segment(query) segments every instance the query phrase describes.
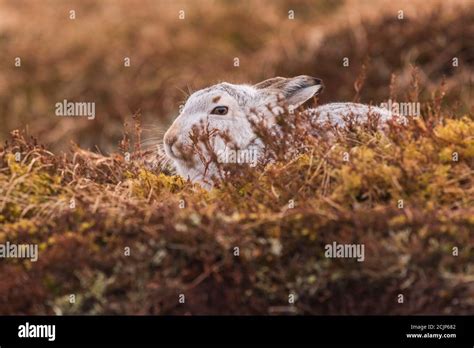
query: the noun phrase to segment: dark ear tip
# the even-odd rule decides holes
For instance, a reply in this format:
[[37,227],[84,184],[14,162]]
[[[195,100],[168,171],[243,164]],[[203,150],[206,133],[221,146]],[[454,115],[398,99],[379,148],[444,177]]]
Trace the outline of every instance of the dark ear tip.
[[306,75],[301,75],[303,76],[299,76],[299,78],[303,78],[304,81],[309,85],[321,85],[323,88],[324,86],[323,82],[321,79],[314,77]]
[[325,86],[322,80],[322,79],[317,78],[313,78],[314,80],[315,85],[319,85],[320,87],[319,91],[318,92],[319,95],[325,88]]

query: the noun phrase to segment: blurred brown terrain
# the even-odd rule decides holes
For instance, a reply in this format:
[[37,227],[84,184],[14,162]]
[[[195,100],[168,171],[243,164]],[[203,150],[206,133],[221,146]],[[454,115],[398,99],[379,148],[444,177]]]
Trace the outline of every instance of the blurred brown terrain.
[[[9,257],[0,260],[0,314],[263,314],[385,314],[474,314],[474,120],[473,115],[474,1],[328,1],[253,0],[243,1],[8,1],[0,0],[0,242],[38,245],[39,260]],[[140,112],[146,145],[158,141],[190,91],[221,81],[253,83],[277,75],[288,76],[300,74],[322,77],[326,87],[320,102],[357,100],[377,104],[390,98],[421,103],[421,116],[410,118],[406,125],[388,121],[388,130],[381,133],[371,120],[339,130],[334,141],[308,133],[308,112],[298,110],[278,117],[283,136],[260,133],[273,161],[253,167],[241,166],[209,191],[161,168],[148,169],[140,146],[139,118],[131,116]],[[64,100],[96,102],[96,120],[55,116],[55,104]],[[327,258],[323,248],[330,243],[365,245],[365,261]],[[186,295],[186,304],[178,303],[178,294]],[[76,20],[69,19],[69,10],[76,10]],[[131,67],[124,67],[125,57],[131,58]],[[15,67],[15,57],[21,57],[21,67]],[[296,296],[295,304],[289,304],[290,293]],[[288,11],[294,11],[295,20],[288,19]],[[349,66],[343,67],[343,58],[349,58]],[[177,17],[182,9],[186,19]],[[403,20],[396,18],[403,9]]]
[[[105,152],[116,150],[125,122],[129,122],[132,114],[140,111],[145,129],[150,130],[143,136],[159,139],[166,127],[177,114],[179,105],[184,102],[189,92],[222,81],[241,83],[254,83],[272,76],[313,75],[324,79],[326,89],[321,101],[351,101],[355,96],[354,83],[358,77],[365,77],[364,87],[360,93],[361,101],[379,103],[387,99],[392,74],[396,75],[396,87],[403,92],[409,85],[412,64],[420,68],[419,76],[423,86],[421,93],[428,95],[446,78],[447,102],[455,98],[457,109],[464,113],[472,104],[472,88],[474,57],[474,3],[470,1],[345,1],[341,0],[219,1],[118,0],[94,1],[2,1],[0,7],[0,139],[4,141],[12,129],[25,128],[53,150],[67,150],[71,140],[86,148],[98,147]],[[96,102],[96,119],[57,117],[54,112],[56,103],[64,100]],[[452,67],[452,57],[458,57],[459,67]],[[124,67],[125,57],[130,57],[131,67]],[[14,65],[16,56],[21,58],[21,68]],[[342,66],[343,57],[349,58],[349,67]],[[76,19],[69,19],[71,9],[75,11]],[[399,9],[403,11],[403,20],[397,19]],[[234,67],[234,58],[239,58],[239,67]],[[289,11],[294,11],[294,19],[289,19]],[[181,9],[186,17],[179,19]]]

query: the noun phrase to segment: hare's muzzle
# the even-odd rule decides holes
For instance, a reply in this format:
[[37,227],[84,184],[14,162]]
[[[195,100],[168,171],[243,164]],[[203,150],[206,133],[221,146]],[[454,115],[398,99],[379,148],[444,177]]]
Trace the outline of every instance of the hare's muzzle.
[[180,152],[177,146],[178,144],[178,138],[176,134],[173,134],[169,132],[167,132],[164,137],[165,152],[166,152],[168,156],[174,158],[178,159],[180,158],[179,153],[180,155]]

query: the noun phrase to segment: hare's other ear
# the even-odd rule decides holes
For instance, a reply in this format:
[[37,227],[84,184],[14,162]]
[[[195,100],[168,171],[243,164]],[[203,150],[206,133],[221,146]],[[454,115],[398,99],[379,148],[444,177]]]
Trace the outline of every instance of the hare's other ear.
[[255,88],[260,89],[270,88],[280,82],[282,82],[285,80],[287,80],[287,78],[281,77],[273,77],[275,78],[271,78],[258,83],[254,85]]
[[288,104],[296,108],[304,103],[311,98],[321,93],[324,87],[322,80],[306,75],[302,75],[291,78],[276,77],[268,80],[263,81],[253,87],[261,89],[270,89],[280,93],[285,97]]

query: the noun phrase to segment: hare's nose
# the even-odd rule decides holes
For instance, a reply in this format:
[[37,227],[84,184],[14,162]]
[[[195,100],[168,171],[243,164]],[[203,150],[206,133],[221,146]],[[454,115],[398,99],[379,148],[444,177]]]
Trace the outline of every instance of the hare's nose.
[[179,156],[179,151],[176,146],[177,145],[178,137],[175,135],[168,135],[170,136],[166,136],[164,140],[170,153],[173,157],[178,158]]
[[177,136],[175,135],[170,135],[165,137],[165,142],[168,146],[172,147],[176,142],[177,140]]

